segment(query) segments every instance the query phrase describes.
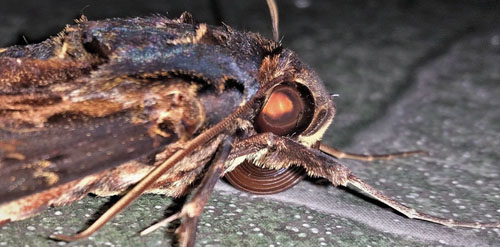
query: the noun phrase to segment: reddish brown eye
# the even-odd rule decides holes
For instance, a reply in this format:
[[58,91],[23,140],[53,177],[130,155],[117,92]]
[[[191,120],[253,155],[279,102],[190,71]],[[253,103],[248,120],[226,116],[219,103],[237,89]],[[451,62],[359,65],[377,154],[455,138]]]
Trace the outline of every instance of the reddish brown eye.
[[305,102],[309,97],[297,87],[290,85],[281,85],[275,88],[257,117],[256,122],[256,127],[259,132],[271,132],[277,135],[283,136],[286,135],[294,135],[299,133],[305,129],[309,123],[312,110],[313,110],[309,103]]
[[[255,127],[258,132],[271,132],[280,136],[292,136],[300,134],[308,127],[311,122],[313,117],[315,104],[311,93],[306,86],[296,83],[286,83],[275,87],[255,121]],[[225,175],[227,179],[232,185],[241,190],[256,194],[271,194],[283,191],[292,187],[300,181],[305,175],[305,171],[303,168],[296,166],[274,170],[259,167],[247,161],[245,161],[233,170]]]

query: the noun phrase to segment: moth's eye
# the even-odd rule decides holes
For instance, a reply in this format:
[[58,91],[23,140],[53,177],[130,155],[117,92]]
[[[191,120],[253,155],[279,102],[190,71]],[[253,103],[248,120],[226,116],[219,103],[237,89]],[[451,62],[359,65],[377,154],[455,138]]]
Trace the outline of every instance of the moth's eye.
[[312,102],[312,98],[308,93],[307,89],[302,89],[298,87],[290,85],[280,85],[275,88],[257,117],[256,122],[257,131],[262,132],[271,132],[279,136],[300,134],[309,124],[311,120],[314,105]]

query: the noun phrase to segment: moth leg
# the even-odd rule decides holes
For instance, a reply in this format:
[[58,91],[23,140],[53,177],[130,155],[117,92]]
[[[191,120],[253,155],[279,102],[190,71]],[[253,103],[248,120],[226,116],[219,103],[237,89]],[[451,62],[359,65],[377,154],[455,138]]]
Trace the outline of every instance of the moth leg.
[[385,154],[358,154],[345,152],[321,143],[319,147],[320,150],[339,159],[350,159],[364,161],[386,160],[390,160],[396,158],[403,158],[414,155],[428,155],[428,152],[420,150],[397,152]]
[[493,227],[500,228],[500,222],[481,223],[475,222],[461,222],[450,219],[442,218],[419,212],[396,201],[390,198],[353,175],[350,169],[341,164],[333,157],[315,148],[309,148],[287,137],[280,137],[270,133],[263,133],[241,141],[234,145],[229,159],[242,154],[249,155],[248,151],[243,150],[245,147],[255,154],[258,150],[267,149],[266,154],[256,159],[259,165],[267,168],[276,169],[289,167],[292,163],[304,167],[309,175],[315,177],[322,177],[327,179],[334,185],[346,186],[350,184],[383,203],[408,217],[453,227],[466,227],[470,228]]
[[365,193],[382,202],[388,206],[410,218],[414,219],[418,219],[439,224],[451,227],[459,227],[476,228],[489,227],[500,228],[500,222],[490,222],[486,223],[472,222],[466,222],[456,221],[452,219],[441,218],[420,212],[412,208],[406,206],[397,201],[390,198],[381,192],[374,188],[369,185],[357,177],[351,174],[348,178],[348,183],[364,192]]
[[181,211],[155,224],[140,233],[141,235],[145,235],[177,219],[181,219],[181,225],[177,228],[176,233],[179,238],[179,246],[185,247],[194,246],[196,234],[196,231],[198,220],[209,197],[213,190],[216,183],[221,176],[224,170],[224,164],[231,150],[231,146],[232,138],[226,138],[226,139],[217,152],[213,162],[206,173],[197,189],[194,193],[190,201],[185,204],[181,210]]

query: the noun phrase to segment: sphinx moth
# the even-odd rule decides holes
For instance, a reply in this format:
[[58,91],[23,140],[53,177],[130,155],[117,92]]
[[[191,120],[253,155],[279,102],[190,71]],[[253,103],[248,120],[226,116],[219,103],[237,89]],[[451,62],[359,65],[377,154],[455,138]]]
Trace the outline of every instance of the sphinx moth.
[[[384,196],[364,183],[338,162],[344,154],[317,143],[335,115],[333,99],[324,88],[318,76],[298,59],[293,52],[282,47],[278,42],[266,39],[257,34],[240,32],[227,27],[216,27],[195,23],[188,13],[173,21],[162,17],[89,21],[84,18],[66,29],[56,38],[35,45],[8,48],[0,50],[0,110],[0,167],[4,176],[0,185],[0,213],[4,222],[25,219],[47,206],[70,203],[89,193],[104,195],[120,194],[138,182],[141,189],[131,189],[130,199],[143,192],[160,193],[175,196],[185,193],[196,180],[202,178],[196,197],[176,216],[184,219],[179,231],[187,246],[192,244],[197,218],[215,179],[246,161],[255,165],[275,169],[299,165],[310,175],[328,178],[334,185],[353,185],[408,216],[452,226],[479,227],[498,227],[498,223],[468,223],[454,222],[419,213]],[[143,179],[150,172],[154,172],[153,176]],[[73,239],[57,236],[65,240]]]

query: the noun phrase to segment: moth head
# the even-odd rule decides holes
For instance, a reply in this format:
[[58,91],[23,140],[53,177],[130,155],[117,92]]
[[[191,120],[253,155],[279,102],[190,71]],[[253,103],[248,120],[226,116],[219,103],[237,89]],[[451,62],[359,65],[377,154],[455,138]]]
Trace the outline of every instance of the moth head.
[[[292,51],[284,49],[264,58],[259,69],[259,81],[262,88],[269,88],[263,95],[262,100],[259,100],[257,110],[253,117],[254,130],[258,133],[272,133],[278,136],[285,136],[298,142],[305,147],[318,148],[314,145],[319,141],[334,118],[335,108],[332,98],[324,87],[322,82],[315,72],[300,61]],[[305,175],[305,171],[296,163],[291,163],[287,158],[277,159],[271,158],[279,156],[279,151],[264,148],[254,152],[234,152],[243,154],[231,161],[227,167],[226,179],[235,187],[254,194],[272,194],[289,189],[299,182]]]
[[292,51],[284,49],[279,53],[264,59],[259,72],[259,76],[261,84],[265,84],[269,83],[273,84],[271,88],[268,92],[254,121],[255,130],[260,133],[267,132],[271,132],[279,136],[287,136],[297,140],[306,146],[310,146],[319,141],[333,119],[335,112],[335,107],[331,97],[324,87],[322,82],[315,72],[300,61]]

